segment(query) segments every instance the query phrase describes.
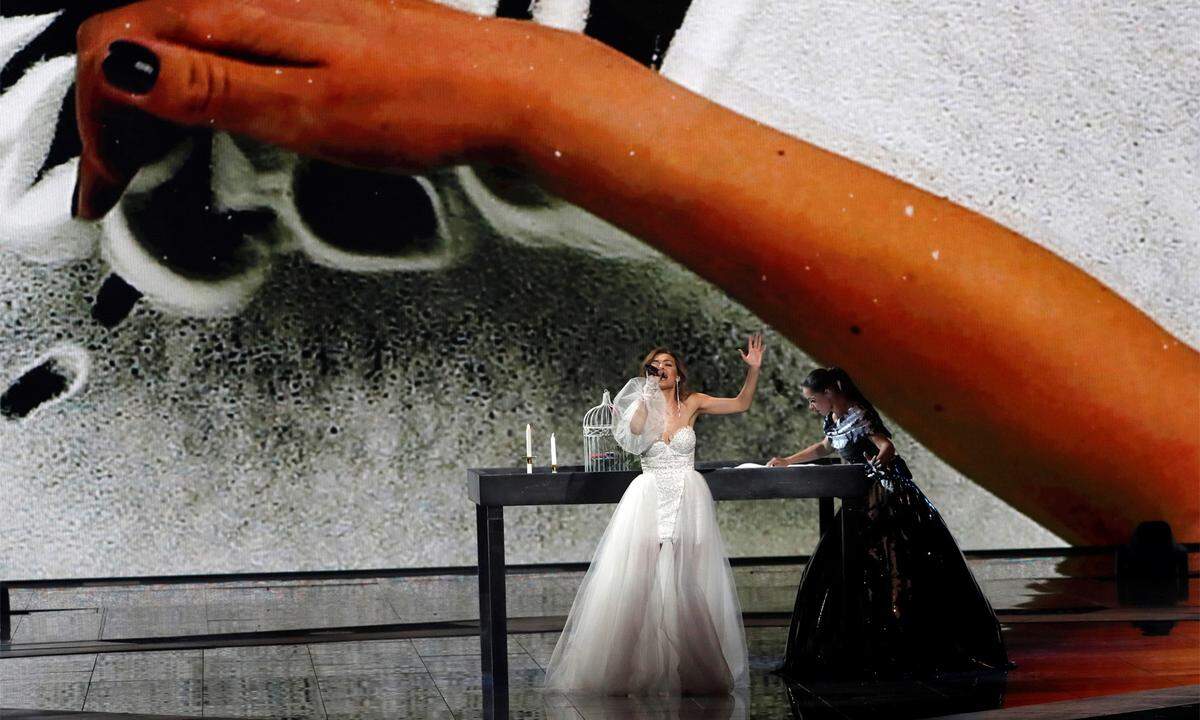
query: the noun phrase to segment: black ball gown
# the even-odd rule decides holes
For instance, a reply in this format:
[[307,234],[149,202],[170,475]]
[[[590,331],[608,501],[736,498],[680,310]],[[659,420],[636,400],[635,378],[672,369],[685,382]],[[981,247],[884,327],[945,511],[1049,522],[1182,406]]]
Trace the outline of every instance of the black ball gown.
[[[905,462],[897,455],[886,469],[876,474],[876,482],[865,502],[844,503],[832,528],[821,539],[803,575],[795,603],[783,665],[777,672],[786,679],[841,678],[885,679],[936,677],[946,674],[1008,669],[1009,664],[998,620],[939,513],[913,481]],[[870,434],[891,435],[875,412],[854,406],[845,417],[835,423],[832,414],[825,419],[824,431],[845,462],[860,463],[878,453]],[[846,575],[841,574],[843,548],[847,554]]]

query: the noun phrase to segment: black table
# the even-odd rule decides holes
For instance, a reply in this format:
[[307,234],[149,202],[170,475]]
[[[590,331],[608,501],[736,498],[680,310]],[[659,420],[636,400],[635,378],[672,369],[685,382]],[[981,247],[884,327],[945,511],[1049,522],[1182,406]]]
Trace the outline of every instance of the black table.
[[[548,467],[538,467],[529,475],[521,468],[468,469],[468,495],[476,505],[478,556],[481,652],[485,718],[508,718],[507,630],[503,514],[504,506],[597,504],[618,502],[639,471],[584,472],[581,466],[568,466],[553,474]],[[833,498],[841,498],[843,505],[861,502],[872,484],[861,464],[798,465],[785,468],[757,468],[735,469],[736,461],[697,463],[697,469],[707,481],[715,501],[784,498],[821,498],[820,521],[822,535],[828,530],[833,518]],[[843,575],[848,573],[849,554],[843,552]]]

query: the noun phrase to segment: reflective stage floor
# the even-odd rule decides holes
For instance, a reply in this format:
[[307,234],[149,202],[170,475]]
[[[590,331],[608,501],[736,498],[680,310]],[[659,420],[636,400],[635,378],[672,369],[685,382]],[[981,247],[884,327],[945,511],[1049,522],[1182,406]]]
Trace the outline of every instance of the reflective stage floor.
[[[483,716],[478,639],[472,626],[479,613],[475,576],[454,574],[350,581],[262,582],[52,590],[13,590],[13,642],[0,646],[0,717],[83,717],[60,711],[239,718],[474,718]],[[1200,717],[1200,584],[1194,552],[1189,600],[1171,607],[1133,608],[1118,605],[1110,555],[1087,558],[971,558],[972,567],[1001,618],[1015,669],[1002,676],[936,682],[814,683],[788,688],[771,672],[783,656],[787,619],[803,565],[753,565],[735,568],[746,621],[753,673],[749,691],[742,696],[645,699],[580,697],[543,694],[537,688],[582,574],[553,568],[509,575],[511,718],[924,718],[966,713],[978,718]]]

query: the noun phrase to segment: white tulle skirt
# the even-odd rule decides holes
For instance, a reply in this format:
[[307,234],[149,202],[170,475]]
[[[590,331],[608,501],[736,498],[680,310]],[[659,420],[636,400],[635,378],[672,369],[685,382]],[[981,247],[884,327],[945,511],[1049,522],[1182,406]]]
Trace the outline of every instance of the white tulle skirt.
[[673,540],[659,541],[655,476],[647,472],[637,477],[623,495],[597,547],[546,671],[546,688],[553,691],[623,695],[678,694],[724,694],[748,685],[747,647],[734,580],[717,524],[713,498],[703,477],[693,470],[686,472]]

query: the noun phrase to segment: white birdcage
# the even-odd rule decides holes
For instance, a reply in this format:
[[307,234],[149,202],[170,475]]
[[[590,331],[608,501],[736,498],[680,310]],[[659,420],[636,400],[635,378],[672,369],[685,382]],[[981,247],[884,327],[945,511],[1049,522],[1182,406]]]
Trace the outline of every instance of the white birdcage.
[[592,408],[585,413],[583,420],[584,452],[584,468],[586,472],[625,470],[630,469],[629,456],[615,441],[612,430],[612,425],[615,408],[611,400],[609,392],[605,390],[600,404]]

